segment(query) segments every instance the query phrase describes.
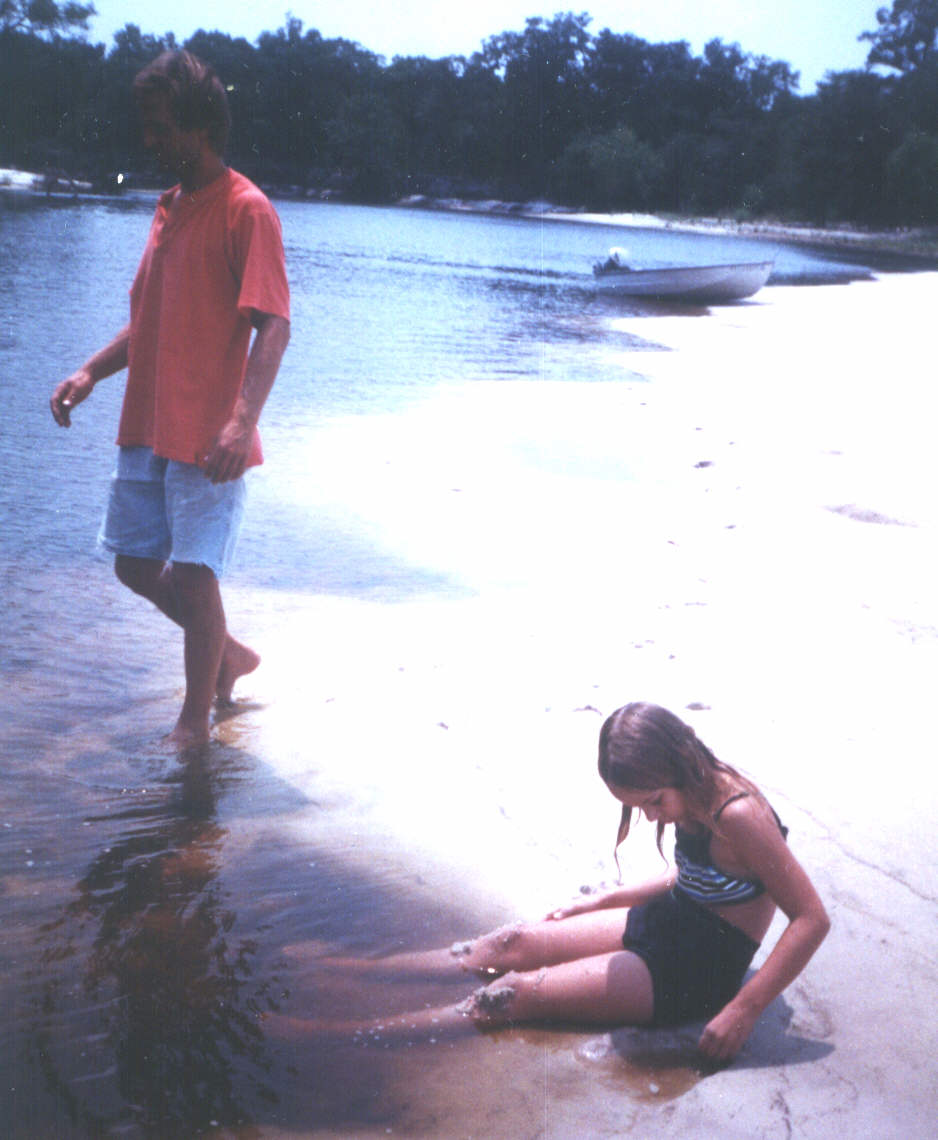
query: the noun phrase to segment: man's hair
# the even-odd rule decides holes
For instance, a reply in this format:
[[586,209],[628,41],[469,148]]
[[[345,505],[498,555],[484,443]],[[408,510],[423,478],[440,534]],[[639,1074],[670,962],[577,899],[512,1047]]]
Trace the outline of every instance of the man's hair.
[[139,103],[156,97],[166,99],[171,116],[178,127],[183,130],[207,129],[210,147],[221,156],[224,150],[231,122],[226,93],[224,87],[213,69],[191,53],[181,50],[164,52],[139,72],[133,81],[133,91]]

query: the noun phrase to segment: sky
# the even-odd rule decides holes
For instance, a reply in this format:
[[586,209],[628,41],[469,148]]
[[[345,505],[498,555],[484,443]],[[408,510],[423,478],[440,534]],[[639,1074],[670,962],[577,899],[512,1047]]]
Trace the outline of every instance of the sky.
[[617,34],[630,33],[653,43],[686,40],[696,55],[712,37],[739,44],[745,52],[786,61],[801,75],[800,92],[809,95],[826,72],[862,68],[870,45],[858,42],[859,33],[876,28],[875,12],[886,0],[782,0],[771,5],[749,0],[587,0],[566,5],[560,0],[471,0],[467,4],[447,0],[251,0],[247,4],[225,0],[93,0],[99,15],[92,20],[90,40],[110,45],[115,31],[132,22],[151,35],[172,31],[180,44],[197,29],[216,30],[253,42],[261,32],[283,28],[288,13],[327,38],[344,38],[390,60],[396,55],[438,57],[473,54],[488,37],[506,31],[523,31],[527,17],[540,16],[550,19],[557,11],[589,12],[593,18],[588,30],[595,35],[606,27]]

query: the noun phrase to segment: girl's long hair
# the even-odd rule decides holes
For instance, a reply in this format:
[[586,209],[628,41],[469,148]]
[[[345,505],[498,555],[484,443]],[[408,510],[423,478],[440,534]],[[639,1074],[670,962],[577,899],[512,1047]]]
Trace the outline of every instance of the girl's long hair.
[[[697,737],[693,729],[668,710],[653,704],[636,702],[625,705],[610,715],[602,726],[599,742],[599,775],[609,787],[639,791],[673,787],[680,791],[691,813],[702,822],[707,821],[711,824],[722,777],[761,798],[761,794],[754,784],[731,766],[720,761]],[[616,851],[628,834],[631,824],[632,808],[624,804],[616,841]],[[657,844],[660,853],[665,825],[660,820],[657,824]]]

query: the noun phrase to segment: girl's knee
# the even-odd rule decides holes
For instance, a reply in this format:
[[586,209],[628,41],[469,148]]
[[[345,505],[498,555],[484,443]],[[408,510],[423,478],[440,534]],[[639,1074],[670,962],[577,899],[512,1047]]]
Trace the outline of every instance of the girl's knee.
[[547,971],[543,970],[535,972],[510,972],[486,986],[481,987],[468,997],[458,1008],[460,1012],[481,1027],[499,1025],[526,1020],[532,1017],[537,998],[537,990]]
[[457,1007],[459,1012],[481,1026],[503,1024],[512,1020],[514,1016],[514,1007],[517,1003],[520,983],[520,974],[509,973],[487,986],[480,987]]
[[478,969],[483,973],[487,971],[501,973],[505,971],[522,969],[530,963],[529,959],[534,949],[533,941],[529,929],[519,923],[504,927],[484,936],[476,941],[466,963],[467,967]]

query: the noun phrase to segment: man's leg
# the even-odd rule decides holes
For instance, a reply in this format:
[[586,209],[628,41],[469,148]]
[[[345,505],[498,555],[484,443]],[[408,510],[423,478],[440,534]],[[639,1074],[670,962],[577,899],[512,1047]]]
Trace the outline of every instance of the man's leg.
[[[181,612],[173,571],[179,567],[168,567],[160,560],[117,555],[115,561],[115,572],[121,582],[136,593],[148,599],[162,612],[185,630],[186,626]],[[260,656],[254,651],[225,632],[220,662],[215,676],[213,687],[214,695],[222,702],[230,701],[234,683],[240,677],[254,670],[260,662]],[[209,574],[217,590],[217,581],[213,573],[205,567],[191,567]]]
[[184,747],[200,746],[208,742],[211,709],[227,636],[225,617],[217,579],[213,571],[200,564],[173,563],[169,575],[184,633],[184,659],[186,682],[186,695],[181,713],[171,736],[176,743]]

